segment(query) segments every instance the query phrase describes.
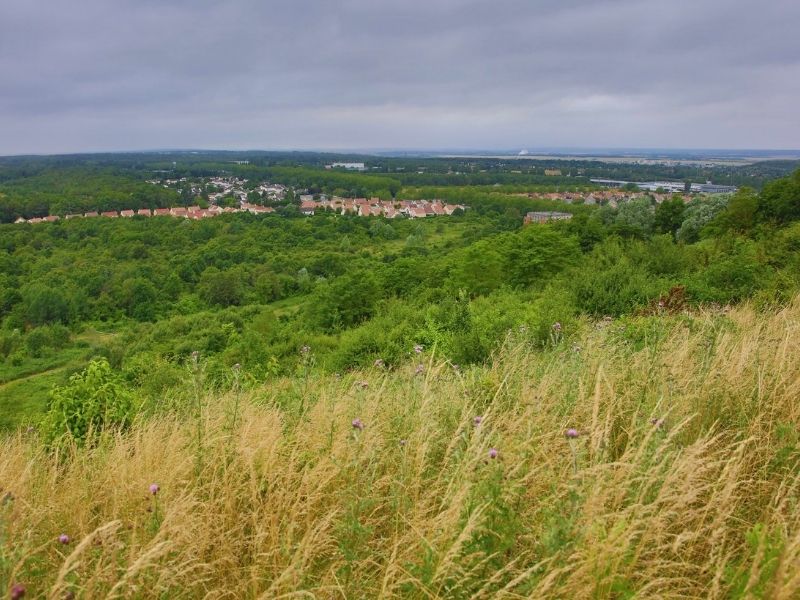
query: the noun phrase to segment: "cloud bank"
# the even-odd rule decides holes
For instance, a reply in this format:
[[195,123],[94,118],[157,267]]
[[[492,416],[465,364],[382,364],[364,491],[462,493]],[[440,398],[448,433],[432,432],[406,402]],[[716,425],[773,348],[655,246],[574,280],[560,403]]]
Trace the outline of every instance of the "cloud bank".
[[800,21],[800,4],[794,0],[670,0],[407,0],[398,3],[381,0],[79,0],[69,3],[52,0],[5,0],[0,5],[0,154],[177,148],[271,149],[459,148],[502,149],[548,147],[797,148],[800,144],[800,50],[795,29]]

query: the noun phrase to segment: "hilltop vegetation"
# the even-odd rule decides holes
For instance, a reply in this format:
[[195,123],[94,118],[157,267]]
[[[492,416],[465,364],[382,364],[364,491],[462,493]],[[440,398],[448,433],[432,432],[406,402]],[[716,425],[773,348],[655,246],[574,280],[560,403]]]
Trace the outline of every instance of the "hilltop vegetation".
[[[199,356],[181,370],[186,398],[139,412],[127,429],[95,431],[87,444],[64,439],[55,455],[43,434],[22,431],[1,441],[0,466],[4,494],[0,535],[0,581],[23,586],[31,596],[223,597],[542,598],[796,598],[800,592],[800,461],[798,426],[800,300],[767,314],[748,305],[725,311],[578,322],[569,336],[554,335],[544,348],[519,331],[511,333],[487,365],[459,369],[430,349],[389,369],[379,366],[337,377],[309,372],[248,387],[234,368],[228,392],[212,391],[206,362]],[[106,376],[101,365],[70,389]],[[108,409],[125,407],[116,393],[106,396]]]
[[[228,167],[295,179],[283,207],[271,215],[230,214],[200,221],[173,218],[73,219],[53,223],[0,225],[0,569],[2,586],[22,586],[33,597],[157,597],[618,598],[793,598],[800,594],[799,430],[800,172],[730,196],[631,200],[616,207],[571,205],[526,196],[543,189],[531,173],[516,173],[500,187],[438,186],[456,175],[431,160],[431,177],[386,162],[383,173],[348,173],[262,157],[262,163]],[[149,188],[190,201],[185,192],[143,182],[140,168],[102,157],[78,167],[53,160],[13,163],[14,177],[0,175],[5,215],[48,189],[59,189],[57,202],[97,207],[107,177],[127,179],[118,198],[171,202],[146,195]],[[303,217],[294,205],[300,185],[305,192],[447,198],[470,207],[450,217],[393,220],[328,214]],[[522,227],[522,216],[530,210],[568,210],[572,219]],[[217,174],[221,165],[202,157],[158,168]],[[50,170],[74,169],[74,180],[63,181]]]
[[[314,368],[334,374],[382,360],[389,365],[402,363],[415,343],[434,348],[456,364],[479,364],[488,359],[510,329],[525,327],[533,343],[546,344],[556,321],[568,332],[580,317],[617,316],[715,303],[721,305],[751,299],[761,306],[786,303],[799,288],[800,268],[797,258],[800,172],[755,192],[745,189],[731,197],[699,197],[686,205],[680,197],[655,206],[645,198],[614,207],[566,206],[574,215],[570,222],[522,227],[522,215],[529,209],[564,209],[565,205],[498,192],[462,191],[470,197],[465,215],[417,220],[369,218],[324,214],[306,218],[288,209],[275,216],[233,215],[195,222],[169,218],[65,221],[35,225],[0,226],[0,423],[4,428],[36,421],[45,409],[48,385],[87,364],[90,356],[104,356],[135,392],[150,400],[170,393],[192,351],[207,359],[211,381],[224,389],[231,365],[240,364],[247,381],[262,382],[305,369],[299,348],[314,347]],[[35,385],[38,372],[49,381],[47,386]]]

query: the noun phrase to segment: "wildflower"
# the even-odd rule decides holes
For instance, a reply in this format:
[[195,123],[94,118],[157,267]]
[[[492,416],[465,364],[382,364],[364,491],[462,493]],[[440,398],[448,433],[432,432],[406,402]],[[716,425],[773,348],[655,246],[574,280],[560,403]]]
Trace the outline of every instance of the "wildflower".
[[473,418],[473,423],[475,427],[479,426],[482,422],[483,417],[480,415],[478,415]]
[[570,428],[565,431],[565,436],[569,439],[574,439],[580,436],[578,430],[573,428]]
[[582,349],[580,345],[576,344],[575,343],[572,347],[573,352],[576,353],[580,353]]
[[374,361],[374,367],[377,368],[382,368],[386,365],[385,364],[383,360],[379,358]]
[[191,357],[194,362],[198,362],[197,361],[199,358],[199,353],[198,351],[194,351],[191,353]]
[[420,374],[424,372],[424,366],[423,364],[419,364],[416,368],[415,370],[415,374]]
[[354,384],[361,389],[367,389],[369,385],[370,384],[366,381],[358,381]]
[[518,329],[519,333],[524,334],[526,334],[528,331],[528,327],[525,325],[520,325]]
[[24,597],[26,590],[23,584],[16,584],[11,588],[10,595],[11,600],[18,600]]
[[488,455],[490,459],[495,459],[498,455],[498,450],[495,448],[490,448]]
[[64,545],[68,545],[70,542],[70,538],[67,534],[63,533],[58,537],[59,542]]
[[310,347],[307,345],[303,345],[300,350],[301,354],[308,354],[310,351]]
[[659,429],[663,429],[665,423],[665,419],[661,418],[652,418],[651,417],[650,422],[655,428]]
[[159,492],[160,488],[158,484],[156,483],[152,483],[149,487],[149,489],[150,493],[154,496]]
[[241,367],[242,366],[238,363],[237,363],[233,365],[232,369],[236,372],[240,371]]
[[364,429],[364,425],[360,418],[357,418],[352,421],[352,427],[360,431]]
[[403,439],[402,438],[399,442],[399,443],[401,447],[405,447],[407,443],[407,440]]
[[562,329],[562,324],[561,326],[560,322],[555,322],[554,324],[553,322],[552,328],[555,333],[560,333]]
[[424,346],[418,344],[414,346],[414,351],[416,354],[420,354],[423,352],[424,348]]

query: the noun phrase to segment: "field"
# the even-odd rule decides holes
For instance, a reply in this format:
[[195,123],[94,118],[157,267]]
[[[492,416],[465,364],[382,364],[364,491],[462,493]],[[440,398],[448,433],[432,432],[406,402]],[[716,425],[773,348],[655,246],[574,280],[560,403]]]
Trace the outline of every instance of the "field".
[[757,310],[747,303],[732,309],[582,322],[569,340],[554,332],[547,350],[531,348],[524,331],[514,331],[487,365],[456,368],[428,347],[417,358],[389,370],[377,367],[337,377],[316,372],[217,393],[206,388],[202,363],[186,373],[188,395],[169,409],[141,418],[126,432],[105,431],[95,445],[49,453],[36,432],[22,431],[1,440],[0,577],[5,586],[24,585],[30,597],[289,598],[797,598],[800,593],[800,403],[800,300],[782,309]]

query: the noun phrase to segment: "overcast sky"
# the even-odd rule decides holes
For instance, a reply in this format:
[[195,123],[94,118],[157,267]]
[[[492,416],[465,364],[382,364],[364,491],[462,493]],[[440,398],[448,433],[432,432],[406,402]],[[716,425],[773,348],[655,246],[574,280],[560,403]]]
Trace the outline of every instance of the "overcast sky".
[[800,148],[800,0],[203,0],[0,0],[0,154],[175,148],[268,149],[472,148],[503,149],[555,147]]

